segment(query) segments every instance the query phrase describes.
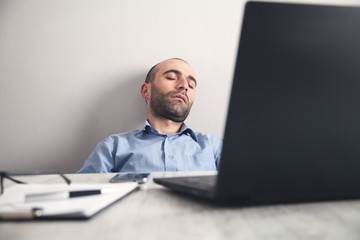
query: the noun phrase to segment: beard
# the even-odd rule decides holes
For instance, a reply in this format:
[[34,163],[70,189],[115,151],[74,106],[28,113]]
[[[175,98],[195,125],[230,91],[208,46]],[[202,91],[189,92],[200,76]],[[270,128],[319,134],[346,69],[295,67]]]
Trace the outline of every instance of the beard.
[[[156,87],[154,83],[152,83],[151,88],[150,107],[150,111],[152,111],[153,115],[159,117],[171,120],[175,122],[182,122],[186,119],[190,112],[192,105],[193,104],[189,102],[188,97],[184,91],[171,91],[167,93],[162,92],[159,88]],[[178,102],[180,101],[171,97],[176,94],[183,94],[187,99],[186,103],[182,102]]]

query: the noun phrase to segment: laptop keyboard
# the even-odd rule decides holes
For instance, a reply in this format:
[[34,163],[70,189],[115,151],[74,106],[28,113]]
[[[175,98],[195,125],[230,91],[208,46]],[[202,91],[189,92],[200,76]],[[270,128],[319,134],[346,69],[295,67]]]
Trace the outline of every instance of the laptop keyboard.
[[178,178],[177,177],[178,181],[182,181],[185,185],[189,185],[200,188],[205,189],[213,189],[215,188],[217,176],[215,175],[206,175],[204,176],[198,176],[182,177]]

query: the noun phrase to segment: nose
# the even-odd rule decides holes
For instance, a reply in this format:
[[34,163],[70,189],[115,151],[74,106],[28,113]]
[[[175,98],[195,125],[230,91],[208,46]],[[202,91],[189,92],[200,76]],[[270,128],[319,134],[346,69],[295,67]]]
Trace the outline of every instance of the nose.
[[187,92],[189,88],[189,84],[186,78],[184,77],[180,77],[178,81],[177,87],[178,89],[182,89],[186,91]]

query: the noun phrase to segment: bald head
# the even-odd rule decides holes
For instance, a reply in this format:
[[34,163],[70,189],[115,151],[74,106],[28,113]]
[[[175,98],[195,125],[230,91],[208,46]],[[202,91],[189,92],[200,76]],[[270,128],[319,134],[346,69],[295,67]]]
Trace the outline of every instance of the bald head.
[[160,65],[169,61],[176,60],[182,61],[186,63],[187,63],[186,61],[180,58],[171,58],[166,60],[165,60],[159,63],[158,63],[151,68],[148,73],[145,79],[145,83],[153,83],[155,79],[156,75],[159,70]]

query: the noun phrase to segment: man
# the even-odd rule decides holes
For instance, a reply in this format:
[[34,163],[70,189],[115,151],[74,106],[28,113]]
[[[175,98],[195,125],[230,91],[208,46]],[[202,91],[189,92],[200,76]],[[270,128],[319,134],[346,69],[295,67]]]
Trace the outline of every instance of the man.
[[222,146],[222,140],[211,135],[195,132],[188,127],[184,122],[190,112],[195,96],[195,90],[197,86],[195,73],[191,66],[184,60],[176,58],[172,58],[159,63],[152,67],[147,75],[145,82],[141,87],[141,94],[145,99],[147,105],[148,117],[144,127],[140,130],[133,131],[112,135],[100,142],[85,162],[83,166],[77,173],[103,172],[148,172],[171,171],[198,171],[217,170],[219,165],[220,157]]

